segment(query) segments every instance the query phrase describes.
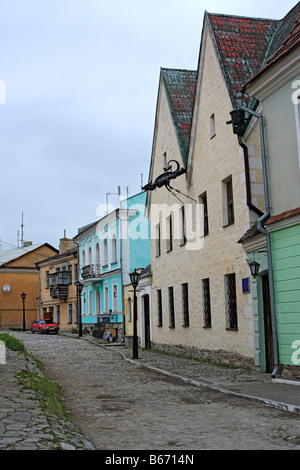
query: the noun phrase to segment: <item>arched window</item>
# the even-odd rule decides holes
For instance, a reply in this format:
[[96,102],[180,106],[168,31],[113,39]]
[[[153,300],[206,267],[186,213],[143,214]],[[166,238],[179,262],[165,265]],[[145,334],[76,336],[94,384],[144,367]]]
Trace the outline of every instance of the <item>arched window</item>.
[[85,250],[83,250],[82,253],[82,266],[85,266],[86,265],[86,261]]
[[116,236],[117,235],[113,234],[112,239],[112,263],[118,262],[117,261],[117,243]]
[[92,263],[92,251],[91,247],[89,247],[88,254],[88,264],[91,265]]
[[107,239],[104,239],[104,265],[108,265],[108,244]]
[[99,243],[97,243],[96,246],[96,262],[97,268],[100,264],[100,254]]

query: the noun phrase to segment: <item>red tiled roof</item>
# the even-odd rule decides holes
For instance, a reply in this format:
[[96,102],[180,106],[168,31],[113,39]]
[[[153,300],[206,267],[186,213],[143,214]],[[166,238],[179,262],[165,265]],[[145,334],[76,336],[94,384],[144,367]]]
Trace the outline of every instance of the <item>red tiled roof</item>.
[[241,89],[244,83],[260,70],[264,61],[265,55],[277,25],[277,20],[220,15],[216,14],[206,13],[215,43],[231,99],[234,106],[236,105],[236,95]]
[[186,163],[189,145],[193,110],[197,75],[196,71],[161,68],[161,74],[165,85],[167,96],[169,101],[170,109],[174,124],[177,134],[184,165]]
[[259,76],[289,52],[300,45],[300,3],[299,1],[291,11],[281,20],[276,23],[278,23],[267,51],[263,66],[250,79],[245,82],[244,89],[245,89]]
[[282,213],[281,214],[272,216],[267,220],[266,225],[270,225],[271,224],[285,219],[300,214],[300,207]]

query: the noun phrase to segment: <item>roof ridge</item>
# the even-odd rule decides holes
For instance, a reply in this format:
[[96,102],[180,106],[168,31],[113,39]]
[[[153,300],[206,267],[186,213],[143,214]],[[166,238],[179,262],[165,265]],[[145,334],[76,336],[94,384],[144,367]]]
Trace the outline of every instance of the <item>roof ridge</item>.
[[218,13],[211,13],[206,11],[207,14],[211,16],[226,17],[233,18],[237,18],[253,20],[260,21],[275,21],[273,22],[282,21],[277,19],[271,18],[266,18],[254,17],[239,15],[226,14]]
[[188,72],[197,73],[197,70],[193,69],[187,69],[177,68],[173,68],[161,67],[162,72],[163,71],[168,70],[166,71],[171,71]]

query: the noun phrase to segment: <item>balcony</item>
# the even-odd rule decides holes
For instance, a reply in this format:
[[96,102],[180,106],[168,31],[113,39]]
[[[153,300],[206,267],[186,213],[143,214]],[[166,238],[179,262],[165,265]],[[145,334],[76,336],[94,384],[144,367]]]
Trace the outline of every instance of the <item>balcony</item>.
[[53,274],[50,274],[49,278],[50,296],[55,299],[66,299],[68,296],[68,275],[67,271],[60,271]]
[[50,287],[50,296],[54,299],[66,299],[68,296],[68,285],[64,285],[60,286]]
[[81,273],[82,277],[84,280],[92,278],[96,278],[100,277],[101,272],[100,265],[98,264],[90,264],[83,267],[82,268]]

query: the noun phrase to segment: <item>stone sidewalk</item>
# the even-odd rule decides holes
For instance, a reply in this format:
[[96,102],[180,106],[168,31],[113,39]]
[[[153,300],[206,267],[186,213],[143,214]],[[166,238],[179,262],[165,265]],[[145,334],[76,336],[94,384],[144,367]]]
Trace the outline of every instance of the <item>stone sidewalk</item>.
[[6,364],[0,364],[0,387],[1,391],[0,400],[0,450],[84,450],[93,449],[93,446],[70,421],[62,419],[51,413],[46,414],[41,410],[37,396],[35,392],[27,389],[20,385],[17,376],[21,371],[31,371],[40,373],[34,361],[25,356],[24,354],[6,349]]
[[152,351],[139,350],[139,360],[133,360],[131,351],[127,349],[123,349],[119,351],[126,360],[141,366],[169,376],[193,385],[221,393],[230,396],[270,406],[286,411],[300,414],[300,382],[284,381],[282,383],[280,378],[272,379],[270,374],[266,374],[244,369],[236,368],[222,367],[198,361],[194,359],[184,358]]

